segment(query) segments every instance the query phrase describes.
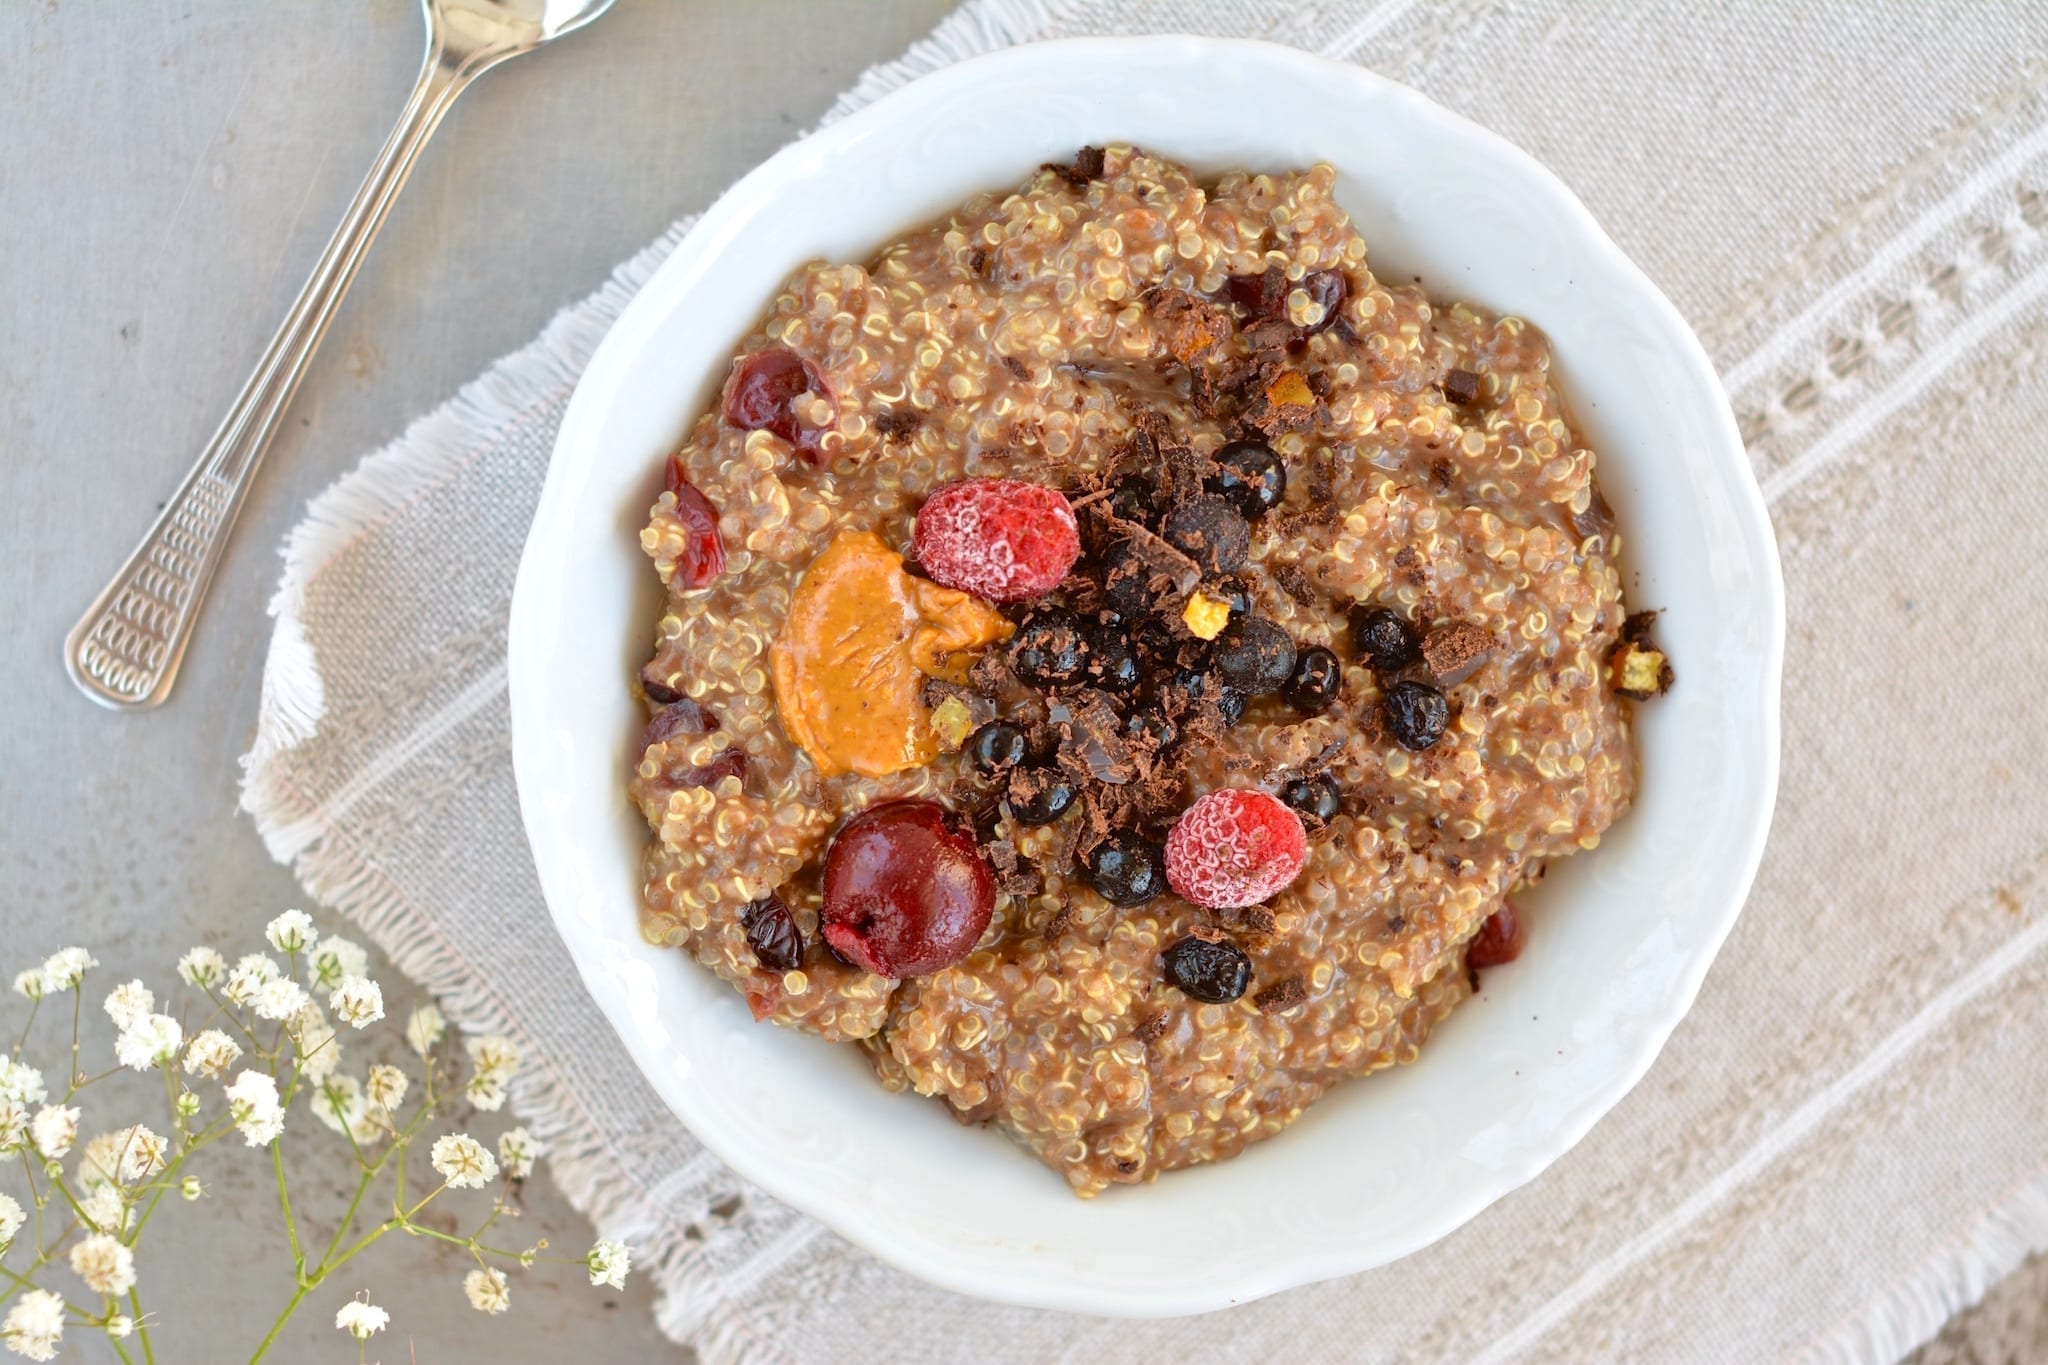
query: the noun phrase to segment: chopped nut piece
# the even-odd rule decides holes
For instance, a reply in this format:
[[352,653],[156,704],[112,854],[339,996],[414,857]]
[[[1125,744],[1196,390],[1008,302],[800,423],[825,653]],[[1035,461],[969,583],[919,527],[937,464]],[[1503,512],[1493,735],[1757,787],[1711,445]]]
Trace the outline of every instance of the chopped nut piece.
[[1222,633],[1230,618],[1231,610],[1228,602],[1198,589],[1190,598],[1182,614],[1182,619],[1192,634],[1203,640],[1213,640]]
[[970,708],[958,696],[948,696],[933,710],[929,726],[946,750],[958,749],[975,727]]
[[1283,372],[1266,387],[1267,400],[1277,407],[1313,407],[1316,399],[1307,381],[1301,373],[1291,370]]
[[1280,1013],[1297,1007],[1307,1000],[1307,991],[1299,975],[1288,977],[1264,987],[1253,995],[1253,1003],[1262,1015]]
[[1674,672],[1667,658],[1662,652],[1628,640],[1619,641],[1610,656],[1610,666],[1614,691],[1633,700],[1650,700],[1669,692],[1675,680]]

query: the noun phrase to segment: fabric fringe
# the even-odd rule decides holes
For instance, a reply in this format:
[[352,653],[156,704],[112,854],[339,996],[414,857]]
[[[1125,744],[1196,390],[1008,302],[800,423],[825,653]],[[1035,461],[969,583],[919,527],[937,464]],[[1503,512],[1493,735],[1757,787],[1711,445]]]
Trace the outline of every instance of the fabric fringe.
[[[334,559],[431,488],[460,474],[499,428],[572,386],[612,323],[696,221],[692,215],[615,269],[595,294],[558,312],[535,341],[505,357],[314,498],[284,545],[282,578],[268,608],[276,622],[264,669],[256,736],[243,762],[242,801],[273,859],[291,865],[306,891],[353,922],[406,974],[435,996],[456,1028],[472,1034],[513,1031],[489,993],[392,886],[388,885],[294,793],[277,759],[316,734],[328,707],[320,667],[303,619],[309,585]],[[642,1188],[619,1177],[619,1163],[556,1089],[530,1074],[512,1083],[511,1109],[550,1149],[549,1166],[568,1200],[602,1231],[631,1245],[637,1268],[658,1286],[656,1322],[669,1338],[694,1349],[707,1365],[775,1358],[783,1354],[725,1304],[696,1233],[707,1208],[650,1207]],[[1038,36],[1086,0],[970,0],[894,62],[870,68],[824,117],[827,124],[932,70]]]
[[1807,1358],[1822,1365],[1862,1365],[1873,1360],[1900,1360],[1934,1338],[1954,1316],[1978,1303],[1993,1286],[2015,1271],[2026,1258],[2048,1249],[2048,1171],[2019,1187],[2009,1200],[1923,1261],[1912,1276],[1895,1284],[1883,1298],[1873,1302],[1861,1318],[1843,1324],[1816,1345]]

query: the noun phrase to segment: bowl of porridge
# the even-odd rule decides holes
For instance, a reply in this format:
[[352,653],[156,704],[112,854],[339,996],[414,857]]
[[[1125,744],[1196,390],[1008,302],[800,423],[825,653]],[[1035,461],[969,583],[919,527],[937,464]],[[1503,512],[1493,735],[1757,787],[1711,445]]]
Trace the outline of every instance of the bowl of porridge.
[[1685,325],[1555,180],[1509,146],[1384,80],[1272,46],[1179,38],[1042,44],[947,68],[783,151],[715,204],[637,295],[591,362],[568,411],[515,591],[510,647],[515,761],[535,864],[571,958],[655,1088],[710,1149],[755,1183],[914,1274],[984,1297],[1099,1313],[1194,1312],[1387,1261],[1443,1235],[1564,1152],[1642,1074],[1683,1012],[1748,891],[1774,796],[1783,597],[1767,520],[1716,379]]

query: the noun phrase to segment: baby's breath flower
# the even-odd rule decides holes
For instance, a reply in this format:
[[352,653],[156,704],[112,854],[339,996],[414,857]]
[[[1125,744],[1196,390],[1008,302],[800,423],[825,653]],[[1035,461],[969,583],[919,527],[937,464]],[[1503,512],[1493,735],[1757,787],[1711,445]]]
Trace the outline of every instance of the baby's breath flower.
[[165,1169],[169,1142],[143,1125],[136,1125],[112,1135],[119,1141],[116,1177],[122,1184],[135,1184]]
[[269,956],[259,953],[249,953],[240,958],[228,974],[223,991],[228,1003],[244,1008],[252,1003],[263,986],[283,976],[282,968]]
[[240,1047],[224,1030],[208,1029],[194,1037],[186,1052],[183,1066],[186,1074],[218,1079],[225,1076],[226,1072],[243,1053]]
[[232,1120],[244,1137],[246,1145],[253,1147],[265,1146],[279,1137],[283,1129],[283,1114],[273,1077],[266,1073],[244,1069],[225,1090]]
[[265,939],[275,951],[289,954],[306,952],[319,937],[309,917],[303,910],[293,909],[282,913],[270,921],[265,929]]
[[181,1198],[187,1202],[193,1202],[202,1197],[204,1190],[202,1183],[196,1176],[188,1176],[183,1178],[179,1187]]
[[19,1203],[10,1196],[0,1192],[0,1251],[4,1251],[24,1224],[25,1214]]
[[402,1103],[409,1087],[409,1077],[397,1067],[389,1064],[380,1064],[370,1067],[365,1084],[365,1095],[369,1103],[389,1113],[396,1110]]
[[198,1095],[190,1090],[181,1090],[173,1104],[174,1112],[181,1118],[190,1119],[197,1115],[201,1106]]
[[47,977],[42,967],[32,967],[23,970],[14,976],[13,987],[15,991],[31,1001],[39,1001],[47,991]]
[[620,1241],[607,1239],[598,1241],[587,1255],[585,1261],[592,1286],[608,1286],[615,1289],[622,1289],[631,1264],[629,1249]]
[[32,1290],[23,1294],[13,1305],[0,1325],[0,1337],[11,1351],[32,1361],[46,1362],[55,1359],[57,1346],[63,1336],[66,1308],[63,1298],[51,1291]]
[[505,1275],[500,1270],[479,1268],[469,1272],[464,1278],[464,1290],[472,1307],[481,1312],[494,1315],[504,1313],[509,1308],[509,1286]]
[[482,1075],[472,1076],[465,1088],[465,1096],[474,1108],[484,1111],[496,1112],[503,1107],[507,1094],[504,1084],[494,1078]]
[[446,1032],[446,1021],[440,1009],[432,1003],[425,1003],[415,1007],[409,1016],[405,1028],[406,1040],[416,1053],[424,1057],[440,1043]]
[[54,953],[43,964],[42,971],[45,978],[45,991],[60,992],[79,988],[88,969],[100,964],[85,948],[69,946]]
[[170,1064],[175,1058],[182,1040],[182,1029],[175,1019],[163,1014],[147,1014],[122,1030],[116,1041],[116,1058],[123,1065],[135,1070],[147,1070],[154,1066]]
[[479,1188],[496,1177],[497,1162],[488,1151],[466,1133],[438,1137],[431,1150],[431,1164],[451,1188]]
[[287,1025],[287,1031],[295,1043],[301,1077],[316,1085],[330,1077],[340,1064],[342,1051],[337,1032],[318,1003],[309,998]]
[[71,1248],[69,1262],[73,1270],[91,1291],[102,1295],[117,1296],[125,1293],[136,1283],[132,1250],[110,1234],[97,1233],[83,1239]]
[[33,1067],[0,1054],[0,1101],[13,1100],[25,1105],[41,1103],[47,1096],[41,1072]]
[[525,1179],[530,1175],[537,1160],[545,1154],[545,1144],[531,1135],[527,1129],[522,1126],[510,1129],[500,1135],[498,1142],[499,1159],[507,1175],[515,1179]]
[[105,997],[104,1010],[118,1029],[127,1029],[135,1022],[151,1013],[155,1002],[153,994],[141,980],[135,979],[118,986]]
[[19,1102],[11,1099],[0,1099],[0,1155],[10,1154],[23,1146],[28,1140],[31,1120],[28,1109]]
[[360,1342],[389,1325],[389,1314],[382,1308],[362,1300],[354,1300],[343,1305],[337,1312],[335,1319],[336,1328],[347,1332]]
[[316,988],[332,990],[348,977],[367,975],[368,955],[363,948],[349,940],[331,937],[322,940],[309,956],[312,983]]
[[86,1143],[81,1151],[77,1168],[77,1178],[80,1186],[89,1191],[115,1182],[120,1158],[120,1146],[123,1134],[118,1132],[100,1133]]
[[301,985],[287,978],[280,978],[266,983],[257,990],[253,1002],[253,1009],[257,1016],[265,1020],[282,1021],[292,1018],[309,1002],[309,996]]
[[225,958],[217,949],[203,945],[192,948],[181,957],[177,965],[177,974],[189,985],[202,989],[222,985],[227,979],[229,971]]
[[50,1160],[59,1159],[66,1155],[75,1141],[80,1110],[60,1105],[47,1105],[38,1110],[32,1121],[32,1133],[34,1145],[38,1153]]
[[351,1076],[335,1074],[310,1090],[309,1101],[316,1118],[336,1134],[349,1134],[355,1131],[362,1119],[366,1108],[360,1084]]
[[117,1339],[126,1338],[133,1333],[135,1324],[133,1318],[127,1315],[116,1315],[108,1320],[105,1329],[109,1336]]
[[102,1183],[80,1200],[82,1215],[88,1226],[100,1232],[118,1235],[125,1233],[133,1220],[132,1212],[128,1207],[119,1188],[111,1183]]
[[384,1017],[384,1008],[381,988],[374,982],[359,976],[350,976],[330,995],[329,1004],[337,1018],[359,1030]]
[[485,1035],[467,1041],[466,1046],[472,1062],[473,1074],[466,1087],[467,1098],[478,1109],[496,1111],[503,1106],[506,1095],[506,1083],[519,1066],[520,1054],[511,1040],[501,1035]]

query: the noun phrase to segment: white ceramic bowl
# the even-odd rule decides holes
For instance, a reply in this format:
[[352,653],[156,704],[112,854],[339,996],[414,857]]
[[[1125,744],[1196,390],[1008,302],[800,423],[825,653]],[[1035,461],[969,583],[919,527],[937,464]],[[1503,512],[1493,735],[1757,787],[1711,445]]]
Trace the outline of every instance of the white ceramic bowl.
[[[1058,42],[1017,48],[943,69],[781,152],[721,197],[626,310],[593,359],[568,409],[517,582],[509,633],[513,747],[525,823],[547,900],[576,967],[652,1085],[702,1142],[749,1180],[915,1275],[963,1292],[1017,1303],[1110,1314],[1161,1315],[1207,1310],[1393,1260],[1444,1235],[1560,1157],[1641,1077],[1688,1006],[1742,903],[1759,859],[1776,788],[1783,591],[1766,512],[1715,373],[1684,321],[1553,176],[1507,143],[1396,84],[1274,45],[1178,38]],[[1377,272],[1531,319],[1551,335],[1562,380],[1625,533],[1630,604],[1664,609],[1659,633],[1679,672],[1676,691],[1639,711],[1640,797],[1596,852],[1560,863],[1540,894],[1528,950],[1442,1027],[1417,1064],[1340,1086],[1284,1134],[1229,1161],[1085,1201],[999,1134],[956,1126],[936,1103],[883,1092],[854,1050],[753,1022],[738,994],[680,955],[642,942],[634,911],[645,826],[622,792],[640,713],[628,683],[647,651],[659,592],[636,540],[665,455],[715,394],[731,350],[791,271],[809,259],[856,260],[984,189],[1015,185],[1037,164],[1104,141],[1131,141],[1209,171],[1332,163]]]

